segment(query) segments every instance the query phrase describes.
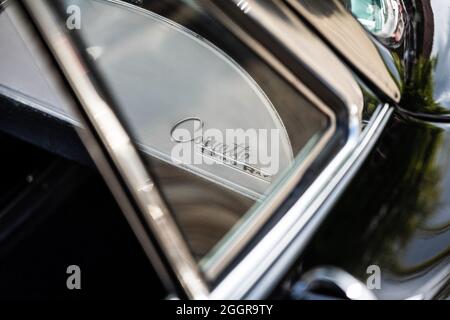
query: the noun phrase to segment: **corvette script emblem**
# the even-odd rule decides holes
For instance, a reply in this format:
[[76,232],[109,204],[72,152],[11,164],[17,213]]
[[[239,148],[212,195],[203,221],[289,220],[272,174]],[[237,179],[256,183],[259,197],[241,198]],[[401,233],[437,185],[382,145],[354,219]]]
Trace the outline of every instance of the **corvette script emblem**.
[[[173,127],[171,131],[171,137],[177,144],[180,148],[176,148],[172,154],[175,161],[181,161],[186,164],[219,163],[230,167],[267,182],[271,182],[273,174],[273,166],[267,169],[263,169],[257,166],[261,160],[256,151],[261,144],[260,142],[258,146],[258,140],[267,140],[267,135],[263,138],[259,139],[260,130],[227,129],[225,135],[219,130],[213,128],[205,130],[205,124],[200,118],[190,117],[177,122]],[[272,164],[274,153],[269,161],[264,161],[265,165]],[[272,133],[271,138],[278,138],[278,132]],[[271,144],[277,145],[276,140]],[[193,152],[189,148],[194,148]],[[275,129],[272,131],[279,131]]]

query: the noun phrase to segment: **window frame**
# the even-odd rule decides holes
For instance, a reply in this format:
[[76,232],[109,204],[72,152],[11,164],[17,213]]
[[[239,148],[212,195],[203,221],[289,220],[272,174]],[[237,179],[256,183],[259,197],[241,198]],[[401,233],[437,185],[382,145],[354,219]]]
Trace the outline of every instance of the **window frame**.
[[[48,28],[57,28],[57,22],[50,9],[31,0],[19,0],[35,24],[61,71],[60,80],[64,82],[74,102],[73,107],[83,120],[84,130],[79,130],[80,135],[104,176],[148,256],[167,285],[169,291],[176,291],[181,297],[198,298],[240,299],[245,297],[262,298],[298,253],[292,248],[300,248],[312,234],[326,214],[326,210],[343,187],[346,180],[362,161],[392,112],[391,108],[386,105],[380,105],[362,134],[361,127],[361,103],[358,96],[338,83],[344,79],[353,79],[353,75],[342,64],[333,68],[345,72],[331,77],[325,75],[320,62],[313,63],[302,51],[292,52],[293,40],[282,36],[277,46],[277,51],[292,54],[300,65],[306,66],[316,81],[310,85],[320,84],[339,100],[340,115],[334,110],[336,128],[346,133],[346,141],[324,165],[317,177],[284,213],[282,217],[265,233],[260,232],[260,226],[250,235],[257,243],[244,253],[241,245],[231,259],[243,254],[230,271],[231,261],[226,262],[216,271],[203,273],[190,254],[181,234],[164,204],[141,160],[125,128],[109,106],[110,102],[99,80],[85,75],[83,66],[88,68],[87,60],[77,51],[77,44],[61,34],[56,37],[47,32]],[[274,32],[277,26],[266,24],[264,15],[242,16],[231,0],[227,5],[220,7],[212,5],[211,10],[218,18],[231,24],[229,29],[246,30],[251,24],[260,26],[266,33]],[[324,108],[328,108],[307,85],[285,67],[283,54],[274,58],[263,45],[254,48],[287,78],[297,83],[299,90]],[[279,211],[301,182],[302,174],[297,174],[274,198],[267,210],[269,218]],[[324,50],[335,56],[328,47],[319,40],[306,45],[313,51]],[[292,15],[294,23],[283,26],[298,33],[298,27],[303,25],[303,31],[313,33]],[[242,40],[254,45],[259,43],[241,31]],[[318,152],[335,147],[325,143]],[[139,9],[116,0],[105,0],[111,2]],[[268,12],[262,4],[258,13]],[[221,279],[211,287],[211,279]],[[255,7],[263,2],[255,1]],[[286,13],[284,5],[281,11]]]

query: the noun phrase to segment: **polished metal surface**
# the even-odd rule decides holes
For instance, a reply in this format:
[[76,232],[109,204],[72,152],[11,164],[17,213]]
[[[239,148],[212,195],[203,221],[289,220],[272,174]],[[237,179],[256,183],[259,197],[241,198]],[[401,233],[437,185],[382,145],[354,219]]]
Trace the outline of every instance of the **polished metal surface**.
[[268,296],[274,287],[288,270],[304,249],[330,211],[336,200],[344,191],[348,184],[369,154],[391,116],[393,109],[387,105],[379,107],[372,117],[361,136],[357,138],[355,145],[347,145],[337,156],[342,162],[331,163],[317,179],[311,187],[290,209],[278,223],[212,293],[213,297],[225,296],[232,299],[244,297],[251,299],[257,299]]

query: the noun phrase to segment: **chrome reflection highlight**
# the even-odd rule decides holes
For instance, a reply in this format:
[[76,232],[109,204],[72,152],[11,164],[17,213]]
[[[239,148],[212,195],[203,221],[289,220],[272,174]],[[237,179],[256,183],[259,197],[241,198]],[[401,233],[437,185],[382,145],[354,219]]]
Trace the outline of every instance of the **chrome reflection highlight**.
[[300,281],[304,284],[306,290],[314,289],[315,286],[319,286],[322,284],[330,284],[334,285],[342,291],[348,299],[355,300],[377,300],[376,295],[363,283],[345,271],[335,267],[318,267],[305,273]]

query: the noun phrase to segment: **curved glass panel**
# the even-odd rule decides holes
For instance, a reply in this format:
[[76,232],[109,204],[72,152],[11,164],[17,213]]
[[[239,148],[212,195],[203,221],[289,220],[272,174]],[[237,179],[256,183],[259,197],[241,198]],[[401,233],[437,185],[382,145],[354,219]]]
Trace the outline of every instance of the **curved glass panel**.
[[[295,156],[302,162],[331,127],[330,116],[307,100],[223,27],[208,16],[199,5],[192,6],[179,2],[174,6],[171,1],[158,5],[159,11],[168,10],[176,19],[170,20],[153,12],[141,10],[115,2],[90,0],[86,1],[67,0],[62,2],[68,10],[68,19],[73,14],[80,13],[80,27],[69,28],[68,33],[79,39],[119,108],[118,112],[124,119],[162,192],[167,204],[173,212],[195,255],[200,258],[207,254],[231,229],[242,222],[241,218],[256,202],[260,202],[293,165]],[[208,35],[195,33],[191,29],[207,31]],[[182,26],[172,20],[184,21]]]
[[[103,2],[84,1],[79,4],[83,14],[83,27],[80,32],[89,53],[95,61],[96,66],[110,86],[130,126],[134,130],[136,141],[144,152],[165,162],[176,162],[180,167],[253,199],[259,199],[281,172],[287,168],[293,159],[293,150],[285,127],[277,111],[263,91],[250,76],[230,57],[211,43],[195,34],[154,14],[138,13]],[[254,129],[265,129],[269,135],[266,140],[273,143],[260,142]],[[271,153],[277,153],[276,161],[264,163],[257,153],[270,157]],[[271,142],[271,134],[276,135]]]

